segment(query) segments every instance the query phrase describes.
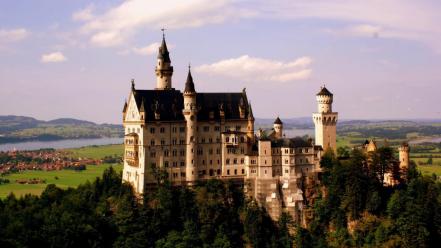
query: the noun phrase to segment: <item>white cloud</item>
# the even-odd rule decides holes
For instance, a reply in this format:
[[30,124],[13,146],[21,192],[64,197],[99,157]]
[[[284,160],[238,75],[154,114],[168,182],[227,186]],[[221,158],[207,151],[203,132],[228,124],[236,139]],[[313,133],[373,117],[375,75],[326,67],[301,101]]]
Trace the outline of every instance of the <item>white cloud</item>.
[[93,13],[92,14],[94,7],[93,5],[90,5],[85,8],[76,12],[72,15],[72,19],[76,21],[88,21],[94,18]]
[[[148,55],[157,54],[158,52],[158,48],[159,48],[161,44],[159,42],[155,42],[153,43],[148,45],[144,47],[136,47],[132,48],[132,52],[136,54],[143,55]],[[170,50],[174,48],[175,46],[172,44],[167,44],[168,49]]]
[[160,47],[160,43],[158,42],[154,42],[156,43],[153,43],[144,47],[138,48],[137,47],[133,48],[133,52],[137,54],[144,55],[150,55],[155,54],[158,50],[159,45]]
[[60,52],[52,52],[54,53],[44,54],[41,57],[41,62],[46,63],[57,63],[66,61],[68,59]]
[[144,28],[159,29],[163,27],[171,29],[198,27],[209,24],[214,24],[234,20],[241,18],[253,16],[255,12],[238,7],[233,7],[230,0],[188,0],[184,1],[178,0],[164,0],[160,1],[146,0],[128,0],[115,7],[110,9],[101,15],[94,16],[87,20],[81,28],[81,32],[89,36],[92,44],[105,47],[121,45],[125,42],[138,30]]
[[8,43],[20,41],[24,39],[29,36],[29,31],[23,28],[18,28],[20,29],[0,29],[0,43]]
[[343,0],[315,0],[317,1],[303,0],[294,1],[288,0],[281,0],[276,2],[259,1],[254,8],[258,9],[259,17],[285,19],[311,19],[334,20],[342,21],[347,27],[340,29],[330,30],[332,33],[362,37],[396,38],[420,42],[425,44],[441,53],[441,26],[437,24],[441,23],[441,17],[438,13],[440,7],[428,1],[398,0],[372,0],[368,1],[362,0],[353,0],[349,1]]
[[[369,37],[391,38],[415,41],[425,44],[441,52],[441,20],[441,16],[438,12],[439,8],[434,2],[426,1],[402,0],[353,0],[349,1],[345,0],[281,0],[275,1],[259,0],[251,1],[229,0],[164,0],[160,1],[148,0],[126,0],[104,12],[92,14],[93,7],[88,7],[74,14],[74,19],[84,22],[80,29],[82,34],[86,36],[92,44],[104,47],[126,45],[130,38],[141,30],[152,29],[158,30],[163,27],[170,29],[190,28],[239,20],[246,18],[275,19],[294,19],[337,20],[344,27],[329,31],[336,34],[342,34],[346,36]],[[325,22],[321,29],[330,27]]]
[[257,81],[265,81],[284,82],[308,79],[312,73],[312,69],[308,67],[310,66],[313,60],[309,57],[302,57],[291,61],[285,62],[261,58],[251,57],[247,55],[244,55],[237,58],[222,60],[212,64],[206,64],[196,67],[196,71],[202,73],[221,75],[231,77],[239,78],[244,80]]

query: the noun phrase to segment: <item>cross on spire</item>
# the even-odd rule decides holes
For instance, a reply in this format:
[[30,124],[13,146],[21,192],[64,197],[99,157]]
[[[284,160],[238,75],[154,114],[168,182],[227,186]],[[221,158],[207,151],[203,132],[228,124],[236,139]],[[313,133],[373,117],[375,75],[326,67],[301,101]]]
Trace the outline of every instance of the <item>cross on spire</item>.
[[165,37],[165,32],[166,28],[161,28],[162,34],[163,32],[163,37]]

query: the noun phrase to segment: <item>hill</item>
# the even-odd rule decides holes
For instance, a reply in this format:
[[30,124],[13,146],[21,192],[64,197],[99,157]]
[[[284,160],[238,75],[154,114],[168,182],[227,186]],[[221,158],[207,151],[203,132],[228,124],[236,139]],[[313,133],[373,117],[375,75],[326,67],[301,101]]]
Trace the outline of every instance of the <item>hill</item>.
[[88,121],[69,118],[61,118],[48,121],[39,120],[31,117],[8,115],[6,116],[0,116],[0,143],[9,143],[29,141],[42,141],[68,139],[92,138],[111,137],[123,137],[123,130],[122,125],[108,124],[98,124]]

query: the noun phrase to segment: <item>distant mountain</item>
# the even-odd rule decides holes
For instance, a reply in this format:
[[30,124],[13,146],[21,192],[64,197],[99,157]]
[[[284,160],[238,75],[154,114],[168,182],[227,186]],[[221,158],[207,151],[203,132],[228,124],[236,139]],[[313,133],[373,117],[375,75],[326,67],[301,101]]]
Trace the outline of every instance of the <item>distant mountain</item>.
[[51,124],[58,125],[97,125],[96,123],[88,121],[81,120],[70,118],[61,118],[57,119],[51,120],[45,123]]
[[21,116],[8,115],[6,116],[0,116],[0,134],[3,133],[19,130],[23,129],[36,127],[40,124],[44,123],[44,121],[41,121],[31,117]]
[[0,116],[0,143],[8,143],[39,140],[38,141],[69,139],[91,138],[110,137],[123,137],[124,133],[122,125],[108,124],[98,124],[88,121],[69,118],[63,118],[47,121],[38,120],[31,117],[7,115],[9,116]]

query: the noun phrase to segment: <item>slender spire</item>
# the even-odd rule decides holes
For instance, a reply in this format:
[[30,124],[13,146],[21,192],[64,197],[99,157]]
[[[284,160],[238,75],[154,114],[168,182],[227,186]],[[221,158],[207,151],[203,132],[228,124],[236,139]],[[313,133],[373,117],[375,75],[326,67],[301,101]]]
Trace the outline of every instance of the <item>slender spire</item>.
[[145,105],[144,98],[142,98],[140,109],[140,112],[145,112]]
[[193,80],[191,73],[191,67],[189,64],[188,69],[189,67],[188,71],[187,82],[186,80],[184,92],[195,92],[195,88]]
[[131,79],[131,90],[134,91],[135,89],[135,80],[133,79]]
[[251,102],[249,102],[248,105],[248,118],[253,120],[254,118],[252,109]]
[[169,56],[169,52],[166,44],[165,37],[165,28],[161,29],[163,33],[163,37],[161,45],[159,48],[158,59],[164,60],[162,61],[166,63],[171,63],[170,57]]

